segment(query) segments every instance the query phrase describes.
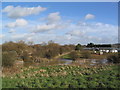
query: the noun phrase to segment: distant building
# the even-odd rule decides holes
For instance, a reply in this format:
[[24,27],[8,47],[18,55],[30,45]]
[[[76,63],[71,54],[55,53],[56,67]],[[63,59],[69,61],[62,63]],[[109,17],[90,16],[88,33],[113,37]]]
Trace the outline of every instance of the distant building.
[[106,54],[107,53],[111,50],[106,50]]
[[97,44],[99,45],[95,45],[92,47],[87,47],[83,49],[85,50],[89,50],[94,51],[95,54],[97,50],[98,51],[100,51],[98,52],[102,54],[102,51],[104,53],[108,53],[112,52],[113,53],[117,53],[120,49],[120,48],[116,46],[119,46],[115,44],[112,45],[108,44],[109,45],[105,44],[101,45]]
[[119,51],[117,50],[112,50],[109,52],[116,53]]
[[102,55],[103,55],[103,52],[101,50],[99,54]]
[[94,51],[95,54],[98,52]]

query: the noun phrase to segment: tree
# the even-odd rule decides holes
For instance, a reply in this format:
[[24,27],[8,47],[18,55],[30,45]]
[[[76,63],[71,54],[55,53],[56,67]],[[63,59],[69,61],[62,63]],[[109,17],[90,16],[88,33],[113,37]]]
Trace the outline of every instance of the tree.
[[53,42],[55,41],[51,40],[47,42],[49,43],[47,44],[50,44],[55,43]]
[[61,46],[59,50],[61,51],[59,51],[60,55],[63,54],[64,50]]
[[81,50],[82,47],[81,44],[77,44],[75,48],[75,50]]
[[87,59],[91,57],[91,53],[88,51],[84,51],[81,53],[82,57]]
[[117,54],[113,54],[115,55],[111,55],[107,57],[108,62],[112,63],[116,63],[114,64],[119,63],[120,63],[119,55]]
[[2,64],[4,67],[8,67],[13,66],[16,59],[17,59],[17,55],[16,52],[12,51],[8,51],[10,52],[2,52]]
[[55,56],[55,52],[51,50],[48,50],[48,51],[45,55],[46,58],[50,59],[54,57]]
[[69,52],[73,50],[75,50],[75,45],[60,45],[56,43],[52,42],[54,41],[49,41],[48,44],[35,44],[34,46],[33,42],[31,42],[25,43],[25,42],[21,40],[22,41],[15,42],[9,41],[11,42],[7,42],[3,44],[2,45],[2,51],[4,52],[8,52],[12,51],[17,53],[17,57],[24,60],[25,61],[30,61],[34,59],[35,58],[49,58],[49,59],[53,58],[58,55],[61,54],[66,53],[64,52]]
[[33,45],[33,41],[30,41],[26,44],[30,45]]
[[87,47],[94,47],[94,43],[89,43],[88,42]]
[[78,53],[75,51],[74,51],[69,54],[71,58],[71,59],[76,60],[78,57],[79,59]]

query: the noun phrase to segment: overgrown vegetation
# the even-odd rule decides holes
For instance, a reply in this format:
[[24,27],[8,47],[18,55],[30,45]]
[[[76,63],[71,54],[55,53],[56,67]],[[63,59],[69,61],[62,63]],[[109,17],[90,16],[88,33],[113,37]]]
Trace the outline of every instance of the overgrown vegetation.
[[75,50],[79,51],[83,49],[82,45],[81,44],[77,44],[75,48]]
[[2,82],[3,88],[119,88],[119,84],[120,82],[119,78],[120,74],[118,72],[118,65],[106,66],[89,67],[71,66],[66,66],[68,65],[62,66],[58,66],[59,65],[55,66],[39,67],[32,67],[21,69],[22,72],[11,77],[4,77],[3,80],[3,84]]
[[[60,57],[68,59],[71,59],[75,61],[75,63],[79,60],[85,59],[86,60],[92,57],[93,59],[96,57],[98,60],[98,57],[105,58],[111,54],[106,53],[104,56],[92,53],[92,51],[88,50],[84,50],[82,49],[82,45],[79,44],[75,46],[76,45],[60,45],[56,43],[52,42],[48,42],[47,44],[29,44],[22,41],[18,42],[7,42],[2,45],[2,60],[4,71],[4,72],[8,70],[8,73],[3,75],[3,80],[2,84],[3,88],[119,88],[119,82],[120,84],[119,78],[120,74],[118,72],[118,63],[120,63],[117,53],[116,55],[112,55],[107,58],[107,59],[114,64],[110,65],[108,63],[105,67],[105,65],[85,66],[84,65],[78,66],[77,64],[65,65],[57,65],[56,63],[59,63],[58,59]],[[38,63],[34,63],[33,68],[32,66],[28,67],[19,67],[15,68],[16,72],[17,70],[19,71],[14,74],[9,75],[9,71],[7,67],[13,66],[15,61],[20,61],[29,62],[40,61],[39,66],[35,67]],[[54,59],[55,63],[56,64],[51,64],[52,59]],[[43,65],[47,63],[41,63],[41,61],[45,61],[49,64],[45,65]],[[12,70],[12,74],[15,71],[11,69],[9,70]],[[92,44],[89,45],[92,46]],[[93,58],[94,55],[95,57]]]
[[88,51],[84,51],[80,54],[82,54],[82,57],[87,59],[91,57],[91,53]]
[[77,52],[75,51],[72,52],[68,55],[70,56],[72,60],[77,60],[75,59],[79,58],[79,56]]
[[12,51],[8,52],[2,52],[2,66],[7,67],[13,66],[14,63],[17,58],[17,56],[16,52]]
[[115,63],[113,64],[120,63],[120,59],[118,54],[113,54],[115,55],[111,55],[107,57],[107,60],[111,63]]
[[[25,62],[34,62],[34,60],[38,60],[39,61],[43,58],[50,59],[55,58],[53,57],[60,55],[58,54],[62,54],[66,52],[70,52],[70,51],[75,49],[75,45],[60,45],[56,43],[52,42],[48,42],[48,44],[38,44],[32,45],[34,44],[28,44],[23,41],[15,42],[14,42],[10,41],[12,42],[7,42],[3,44],[2,45],[3,61],[3,66],[4,66],[8,65],[5,63],[10,63],[10,66],[14,64],[11,63],[14,63],[13,60],[14,58],[14,61],[17,60],[23,60]],[[10,54],[13,52],[17,53],[15,54],[17,57],[16,59],[15,56]]]

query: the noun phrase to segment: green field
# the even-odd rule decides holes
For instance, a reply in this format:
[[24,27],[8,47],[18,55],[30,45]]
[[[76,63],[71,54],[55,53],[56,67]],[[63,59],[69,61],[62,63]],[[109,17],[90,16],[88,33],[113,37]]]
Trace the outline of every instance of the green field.
[[3,77],[3,81],[2,84],[3,88],[118,88],[120,83],[120,75],[118,72],[118,65],[113,65],[99,66],[95,66],[87,67],[89,66],[83,67],[79,66],[67,65],[54,65],[56,66],[38,67],[32,67],[21,69],[21,73],[20,74],[16,74],[11,77],[12,76],[9,76]]

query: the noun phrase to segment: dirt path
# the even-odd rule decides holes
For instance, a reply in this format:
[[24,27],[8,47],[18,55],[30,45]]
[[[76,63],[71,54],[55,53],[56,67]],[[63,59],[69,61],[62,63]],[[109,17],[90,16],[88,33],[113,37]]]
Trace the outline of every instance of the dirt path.
[[58,59],[62,56],[66,55],[72,52],[73,51],[75,50],[72,50],[72,51],[64,53],[55,57],[54,58],[54,59]]

